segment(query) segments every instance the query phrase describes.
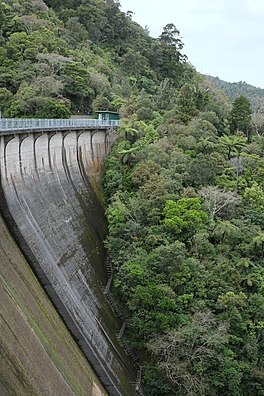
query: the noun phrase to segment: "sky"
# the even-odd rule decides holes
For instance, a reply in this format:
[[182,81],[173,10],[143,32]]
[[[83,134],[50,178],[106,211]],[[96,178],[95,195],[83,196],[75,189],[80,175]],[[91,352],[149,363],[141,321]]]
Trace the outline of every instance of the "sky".
[[186,54],[190,63],[201,73],[216,76],[223,80],[231,82],[244,81],[254,86],[264,88],[264,0],[120,0],[122,11],[134,11],[133,20],[137,22],[143,27],[148,26],[151,37],[158,37],[166,24],[173,23],[180,32],[181,41],[185,44],[182,52]]

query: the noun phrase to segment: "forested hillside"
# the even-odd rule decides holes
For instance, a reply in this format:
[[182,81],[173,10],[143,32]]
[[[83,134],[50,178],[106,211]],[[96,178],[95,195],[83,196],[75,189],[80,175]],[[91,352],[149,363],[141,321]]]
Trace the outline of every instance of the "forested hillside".
[[250,100],[253,112],[252,117],[252,122],[257,132],[259,128],[262,128],[264,124],[264,89],[258,88],[241,81],[236,83],[232,83],[228,82],[222,80],[217,77],[213,77],[206,74],[206,79],[212,82],[214,86],[225,92],[225,93],[232,103],[238,96],[242,95],[246,97]]
[[232,82],[227,82],[223,80],[219,79],[219,77],[214,77],[209,75],[205,75],[206,79],[213,82],[219,89],[223,90],[230,99],[232,101],[237,97],[241,95],[248,97],[248,99],[252,101],[252,103],[257,105],[257,100],[262,101],[263,104],[264,98],[264,89],[258,88],[249,84],[248,84],[244,81],[236,82],[230,83]]
[[[142,27],[132,21],[130,15],[119,12],[119,3],[115,1],[76,1],[8,0],[0,3],[0,26],[1,32],[0,61],[0,105],[4,116],[68,117],[72,113],[84,113],[102,109],[119,110],[122,104],[143,92],[139,100],[145,101],[144,95],[153,94],[162,81],[170,76],[176,86],[181,85],[184,78],[187,82],[194,72],[189,68],[181,66],[185,59],[181,52],[182,45],[174,25],[168,25],[159,40],[151,39]],[[175,44],[176,54],[170,45]]]
[[252,122],[252,105],[244,95],[239,95],[231,104],[226,96],[189,65],[179,33],[174,24],[168,24],[157,39],[151,38],[148,33],[131,19],[131,15],[122,13],[118,2],[113,0],[30,0],[9,0],[0,3],[1,40],[0,55],[0,103],[4,116],[63,117],[106,109],[119,111],[122,117],[117,140],[107,161],[103,183],[109,232],[106,244],[114,270],[113,292],[119,300],[126,323],[124,339],[134,350],[142,370],[142,384],[147,396],[203,395],[210,396],[264,396],[264,133],[262,120]]

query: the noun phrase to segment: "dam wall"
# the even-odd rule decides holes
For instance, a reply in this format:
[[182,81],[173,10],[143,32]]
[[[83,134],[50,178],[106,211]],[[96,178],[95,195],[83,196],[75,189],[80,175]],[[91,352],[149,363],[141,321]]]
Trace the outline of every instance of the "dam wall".
[[45,293],[9,232],[1,216],[0,217],[0,298],[1,302],[0,309],[1,320],[0,325],[0,396],[8,396],[12,395],[21,396],[29,395],[36,396],[56,396],[60,395],[71,396],[106,396],[107,394],[94,372],[70,334]]
[[132,362],[116,336],[122,325],[111,308],[104,292],[108,279],[105,262],[106,258],[103,242],[107,230],[102,206],[96,194],[96,185],[104,157],[108,150],[111,142],[111,134],[103,130],[89,130],[80,131],[43,131],[32,133],[24,133],[1,136],[0,149],[1,165],[0,163],[1,177],[0,208],[8,227],[53,303],[98,376],[109,395],[131,396],[136,395],[135,385],[137,373]]

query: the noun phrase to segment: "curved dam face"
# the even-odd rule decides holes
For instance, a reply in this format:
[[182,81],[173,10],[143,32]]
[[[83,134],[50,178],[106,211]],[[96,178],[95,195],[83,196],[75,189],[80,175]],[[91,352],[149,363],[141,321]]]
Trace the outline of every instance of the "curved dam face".
[[105,253],[102,242],[106,232],[106,228],[103,211],[92,186],[100,170],[100,164],[107,150],[109,140],[104,131],[88,131],[82,132],[52,132],[24,134],[1,137],[1,161],[2,209],[9,227],[17,242],[47,291],[56,307],[110,395],[135,395],[136,372],[129,358],[116,337],[121,325],[111,309],[104,293],[104,289],[108,281],[105,263]]
[[28,265],[6,227],[0,215],[0,302],[0,349],[1,353],[0,366],[0,394],[4,396],[15,395],[23,396],[28,395],[41,396],[45,395],[56,396],[60,395],[71,396],[103,396],[107,395],[87,361],[76,344]]

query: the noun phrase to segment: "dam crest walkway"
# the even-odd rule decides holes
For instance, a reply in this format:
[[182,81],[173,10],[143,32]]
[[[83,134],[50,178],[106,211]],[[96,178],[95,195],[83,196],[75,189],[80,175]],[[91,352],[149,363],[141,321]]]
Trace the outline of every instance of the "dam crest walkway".
[[120,123],[118,120],[105,120],[84,118],[56,119],[50,119],[18,118],[0,118],[0,135],[7,135],[11,133],[18,133],[30,132],[67,130],[106,129],[119,127]]

